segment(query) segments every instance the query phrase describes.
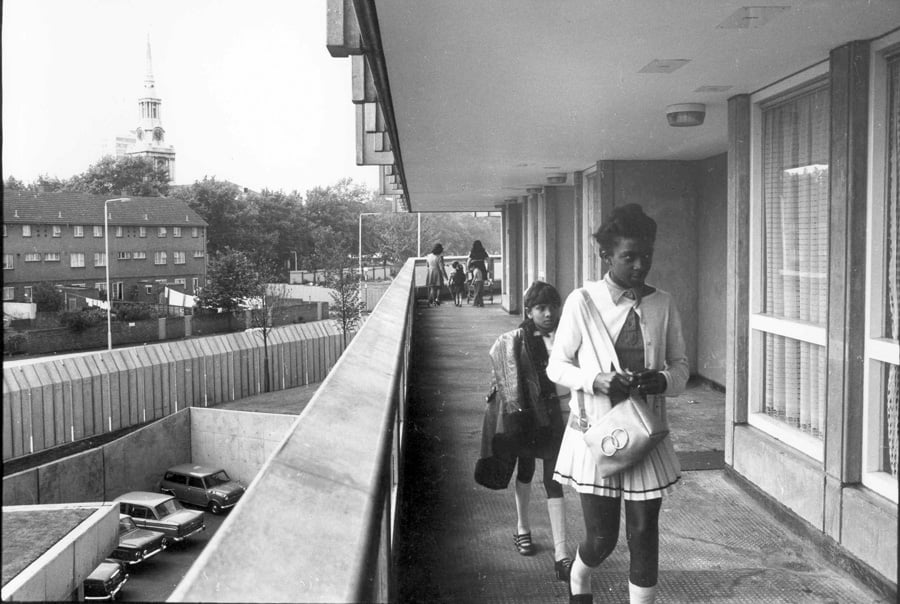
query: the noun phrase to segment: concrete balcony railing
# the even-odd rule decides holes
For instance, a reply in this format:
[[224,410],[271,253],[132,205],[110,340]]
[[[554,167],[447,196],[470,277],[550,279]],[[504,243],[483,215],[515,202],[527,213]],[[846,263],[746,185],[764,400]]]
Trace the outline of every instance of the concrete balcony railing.
[[400,455],[405,424],[408,371],[415,302],[415,260],[409,260],[315,394],[274,454],[268,459],[244,496],[172,595],[169,601],[313,601],[317,602],[388,601],[393,593],[392,553]]

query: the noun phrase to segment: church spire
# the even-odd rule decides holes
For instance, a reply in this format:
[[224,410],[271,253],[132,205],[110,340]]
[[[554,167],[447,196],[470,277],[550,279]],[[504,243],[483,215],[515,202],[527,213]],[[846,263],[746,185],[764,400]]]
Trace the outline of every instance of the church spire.
[[152,66],[152,60],[150,39],[149,32],[147,36],[146,55],[146,68],[144,80],[144,87],[148,92],[152,91],[154,94],[148,94],[145,96],[155,96],[155,84]]
[[137,127],[134,131],[135,137],[135,143],[126,151],[126,155],[135,155],[153,158],[158,166],[168,169],[170,181],[174,181],[174,168],[175,152],[174,147],[166,142],[165,137],[166,133],[162,123],[161,108],[162,101],[155,88],[155,79],[153,73],[150,37],[148,32],[147,38],[145,71],[143,91],[138,101],[139,107],[139,122]]

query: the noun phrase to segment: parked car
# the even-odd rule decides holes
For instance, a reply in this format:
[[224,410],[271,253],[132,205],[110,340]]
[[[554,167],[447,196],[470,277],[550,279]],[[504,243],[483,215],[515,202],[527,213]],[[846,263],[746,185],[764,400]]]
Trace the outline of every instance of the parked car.
[[127,580],[129,575],[126,573],[124,564],[117,560],[106,559],[93,570],[83,582],[84,600],[113,600]]
[[177,499],[168,494],[140,491],[133,491],[118,497],[115,501],[119,503],[121,513],[130,516],[138,527],[161,532],[165,534],[165,542],[180,542],[194,534],[205,530],[205,520],[203,511],[185,509]]
[[119,540],[118,545],[112,552],[109,557],[131,565],[137,564],[157,554],[166,548],[166,535],[160,531],[139,528],[131,517],[120,513],[119,520]]
[[206,508],[216,514],[235,505],[245,492],[244,486],[230,478],[224,469],[215,467],[190,464],[182,464],[173,467],[166,471],[159,485],[161,491],[172,495],[181,501]]

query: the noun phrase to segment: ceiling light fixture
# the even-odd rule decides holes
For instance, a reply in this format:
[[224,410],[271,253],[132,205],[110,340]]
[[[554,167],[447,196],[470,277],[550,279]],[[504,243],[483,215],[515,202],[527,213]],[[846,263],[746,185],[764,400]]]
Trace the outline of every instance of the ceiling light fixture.
[[697,126],[703,124],[705,118],[706,106],[702,103],[685,103],[669,105],[666,109],[666,115],[669,125],[675,127],[684,127]]
[[567,179],[567,173],[563,172],[558,172],[554,173],[549,173],[547,176],[547,183],[553,185],[561,185],[566,183]]

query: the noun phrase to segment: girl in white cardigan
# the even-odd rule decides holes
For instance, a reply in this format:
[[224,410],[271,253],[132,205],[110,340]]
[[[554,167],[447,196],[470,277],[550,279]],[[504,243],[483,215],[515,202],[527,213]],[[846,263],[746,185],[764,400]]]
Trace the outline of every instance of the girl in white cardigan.
[[[570,574],[570,603],[592,602],[589,572],[611,554],[618,539],[621,500],[625,499],[626,531],[631,557],[629,580],[630,603],[654,603],[658,576],[659,542],[658,520],[662,496],[680,479],[680,466],[668,436],[637,465],[611,477],[600,477],[577,423],[579,412],[577,400],[581,397],[589,423],[594,422],[634,391],[644,395],[650,407],[665,421],[664,395],[674,395],[683,391],[689,375],[679,315],[670,295],[644,283],[651,266],[657,224],[635,203],[618,207],[594,235],[608,271],[602,282],[588,282],[568,296],[563,308],[547,370],[548,378],[572,390],[570,422],[565,432],[554,472],[555,481],[573,486],[580,495],[586,528],[586,540],[580,544]],[[616,372],[604,347],[596,345],[604,329],[612,340],[622,373]]]

